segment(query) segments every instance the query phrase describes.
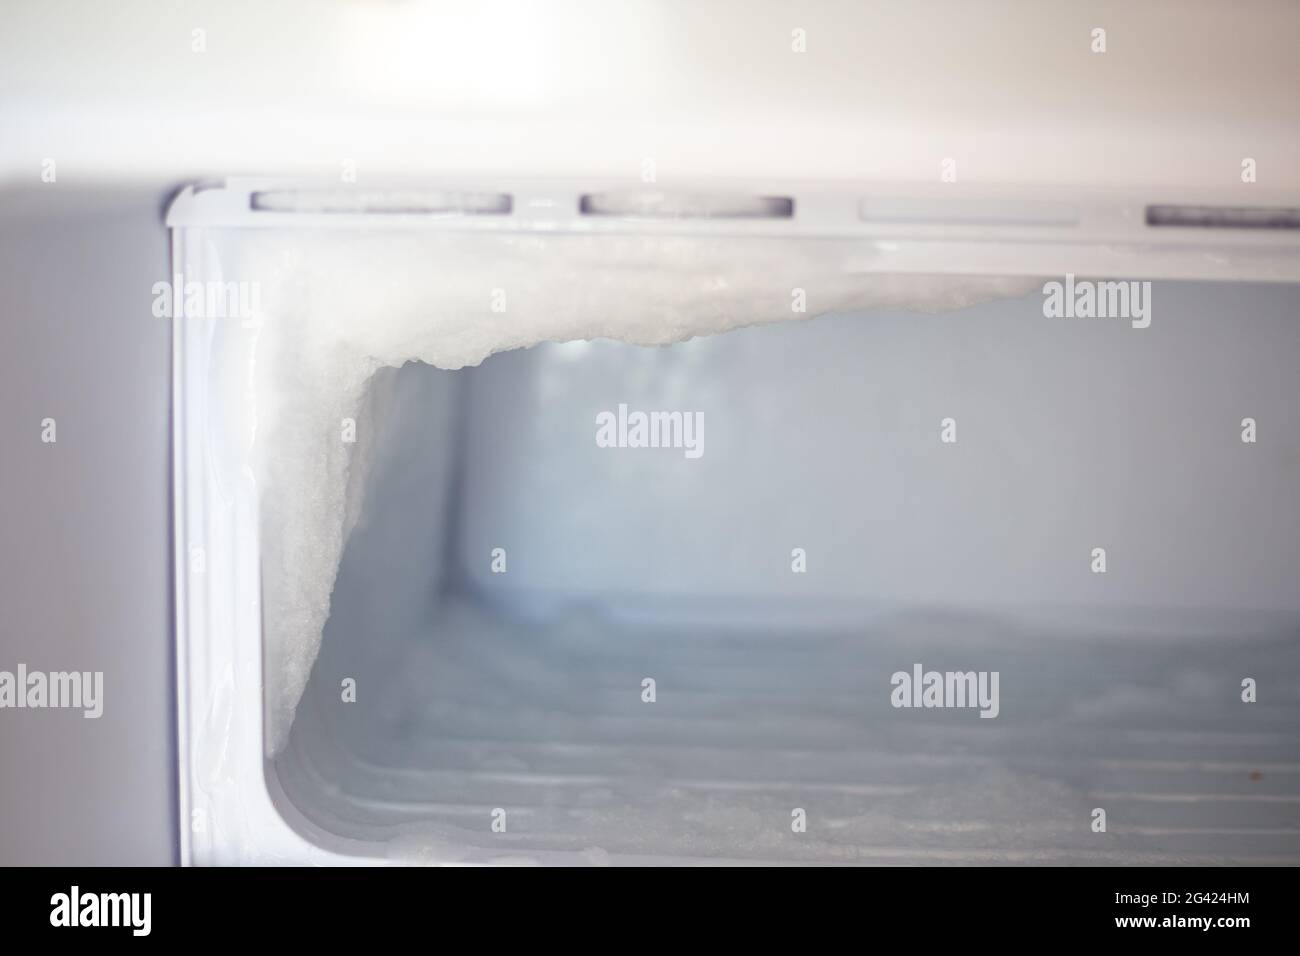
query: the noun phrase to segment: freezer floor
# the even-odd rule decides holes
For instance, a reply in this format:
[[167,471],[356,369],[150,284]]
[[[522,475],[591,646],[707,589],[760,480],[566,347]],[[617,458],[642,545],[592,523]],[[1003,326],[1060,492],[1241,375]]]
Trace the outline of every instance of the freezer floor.
[[[665,628],[614,622],[595,612],[566,614],[544,625],[511,619],[467,600],[448,602],[425,631],[369,656],[361,639],[328,642],[278,768],[287,793],[309,817],[332,832],[373,844],[376,854],[418,859],[572,853],[592,862],[636,858],[851,863],[1300,863],[1300,647],[1293,633],[1185,638],[1050,633],[995,618],[931,613],[901,614],[830,634]],[[1001,712],[983,720],[976,710],[900,709],[890,705],[890,675],[918,664],[941,670],[998,670]],[[370,666],[354,704],[339,703],[340,675]],[[1259,701],[1241,701],[1241,678],[1258,680]],[[643,679],[655,680],[655,702],[643,701]],[[1106,812],[1106,832],[1092,829],[1098,807]],[[791,828],[798,809],[806,816],[806,832]],[[504,833],[491,828],[497,810],[504,810]]]

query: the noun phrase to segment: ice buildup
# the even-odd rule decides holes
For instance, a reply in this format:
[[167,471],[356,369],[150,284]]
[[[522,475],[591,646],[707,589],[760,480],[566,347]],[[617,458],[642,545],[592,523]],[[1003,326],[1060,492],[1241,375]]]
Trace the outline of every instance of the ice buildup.
[[[251,354],[252,461],[260,505],[267,746],[272,755],[282,748],[317,654],[344,545],[357,516],[367,471],[371,425],[383,412],[383,389],[372,387],[376,371],[417,360],[448,370],[478,364],[494,352],[554,341],[608,338],[646,345],[661,345],[744,326],[852,310],[904,309],[934,312],[1025,293],[1036,287],[1036,280],[957,276],[879,275],[879,251],[863,241],[716,237],[539,235],[463,232],[275,229],[226,234],[221,258],[224,276],[259,283],[261,304]],[[355,442],[345,440],[347,420],[355,421]]]

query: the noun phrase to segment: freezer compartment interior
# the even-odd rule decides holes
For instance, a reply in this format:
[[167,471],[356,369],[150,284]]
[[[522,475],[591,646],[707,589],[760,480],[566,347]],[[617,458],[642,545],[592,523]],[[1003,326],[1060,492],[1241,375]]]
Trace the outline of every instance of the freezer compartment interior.
[[[1300,289],[1289,285],[1154,283],[1149,329],[1118,319],[1047,319],[1040,294],[944,314],[836,314],[649,348],[608,341],[538,345],[452,372],[414,363],[379,373],[371,387],[377,433],[359,521],[346,546],[320,653],[285,747],[268,767],[280,793],[320,841],[345,842],[350,852],[415,860],[550,859],[601,862],[648,858],[844,862],[1295,862],[1300,859],[1300,401]],[[995,707],[894,707],[895,673],[997,672]],[[696,448],[599,447],[596,421],[620,410],[703,416]],[[1257,701],[1242,701],[1245,679],[1257,682]],[[1254,420],[1257,441],[1243,442],[1243,419]]]

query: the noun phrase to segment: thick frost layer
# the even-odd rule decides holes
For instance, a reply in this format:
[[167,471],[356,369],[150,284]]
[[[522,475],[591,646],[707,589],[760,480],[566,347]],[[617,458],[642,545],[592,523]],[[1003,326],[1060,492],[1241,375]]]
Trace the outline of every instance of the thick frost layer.
[[[372,421],[383,412],[384,388],[371,386],[377,370],[415,360],[450,369],[478,364],[493,352],[553,341],[606,337],[652,346],[744,326],[838,311],[876,309],[946,310],[1029,291],[1037,283],[1026,279],[872,275],[872,246],[840,240],[482,235],[476,234],[258,232],[239,244],[238,279],[260,282],[262,311],[255,349],[253,466],[260,492],[265,639],[267,745],[273,754],[282,747],[320,645],[344,543],[357,515],[367,468]],[[343,440],[346,419],[356,420],[356,443]]]

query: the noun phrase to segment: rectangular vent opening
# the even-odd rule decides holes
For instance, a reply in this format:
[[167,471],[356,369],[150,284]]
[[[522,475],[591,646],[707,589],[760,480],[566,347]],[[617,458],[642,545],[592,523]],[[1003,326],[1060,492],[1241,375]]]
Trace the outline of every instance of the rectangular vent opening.
[[1190,228],[1259,230],[1300,230],[1300,208],[1290,207],[1238,207],[1191,205],[1149,205],[1146,209],[1146,221],[1148,226]]
[[720,194],[638,191],[634,192],[611,192],[584,194],[579,201],[582,215],[609,216],[636,219],[788,219],[794,216],[794,199],[787,197],[751,196]]
[[861,200],[859,207],[859,219],[865,222],[911,225],[964,226],[1076,226],[1080,215],[1076,207],[1067,203],[1038,201],[970,199],[958,198],[942,200],[874,197]]
[[363,190],[281,190],[253,192],[250,198],[250,207],[255,211],[313,214],[363,214],[445,216],[464,215],[508,215],[512,209],[512,196],[507,193],[412,190],[377,191]]

